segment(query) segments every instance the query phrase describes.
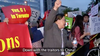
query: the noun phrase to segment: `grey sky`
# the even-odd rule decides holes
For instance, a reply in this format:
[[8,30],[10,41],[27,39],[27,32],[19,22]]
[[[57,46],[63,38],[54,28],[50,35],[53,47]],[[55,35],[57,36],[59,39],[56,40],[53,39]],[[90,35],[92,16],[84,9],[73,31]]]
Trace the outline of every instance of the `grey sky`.
[[91,1],[92,0],[60,0],[62,1],[62,5],[64,5],[70,7],[75,8],[79,7],[81,9],[79,10],[85,11],[87,9],[88,5]]
[[[87,8],[89,3],[92,1],[90,0],[61,0],[62,4],[62,5],[74,8],[80,7],[78,8],[82,11],[86,11]],[[41,16],[42,18],[44,14],[43,11],[44,13],[43,8],[43,0],[41,0]]]

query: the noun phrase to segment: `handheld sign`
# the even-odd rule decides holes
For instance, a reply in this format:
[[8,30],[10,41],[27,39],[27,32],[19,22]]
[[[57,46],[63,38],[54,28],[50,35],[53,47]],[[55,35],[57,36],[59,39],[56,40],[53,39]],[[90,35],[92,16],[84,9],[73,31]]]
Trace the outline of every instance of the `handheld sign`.
[[41,12],[32,8],[31,9],[31,13],[30,22],[36,21],[35,22],[38,20],[40,13]]
[[11,5],[13,6],[2,7],[3,12],[5,16],[5,17],[9,19],[9,22],[7,23],[24,23],[28,20],[31,15],[31,10],[29,6],[23,5]]
[[71,18],[78,16],[76,15],[82,15],[82,12],[80,11],[75,11],[71,12],[68,12],[68,17],[72,17]]
[[91,9],[91,16],[93,16],[97,14],[98,14],[98,4],[96,5],[92,8]]
[[36,56],[35,52],[33,51],[31,50],[33,50],[32,47],[31,41],[28,29],[27,25],[23,24],[7,24],[3,22],[1,23],[0,24],[0,56]]
[[66,23],[65,28],[70,29],[72,28],[73,18],[67,17],[65,17],[66,21]]
[[90,27],[90,31],[91,35],[93,35],[99,33],[100,33],[100,17],[96,16],[95,17],[91,17],[89,18],[89,22],[90,26],[88,27]]

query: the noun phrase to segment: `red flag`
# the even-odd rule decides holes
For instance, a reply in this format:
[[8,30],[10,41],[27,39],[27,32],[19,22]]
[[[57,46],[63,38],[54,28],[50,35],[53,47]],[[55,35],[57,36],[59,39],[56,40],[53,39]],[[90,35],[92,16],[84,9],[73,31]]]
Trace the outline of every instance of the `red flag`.
[[[32,46],[30,38],[28,29],[27,25],[21,24],[8,24],[8,25],[5,23],[0,23],[0,56],[35,56],[35,53],[33,51],[27,52],[25,52],[25,49],[23,52],[23,48],[32,48]],[[12,49],[14,49],[18,48],[21,50],[16,49],[18,50],[17,51]],[[9,50],[13,50],[13,51],[10,52]]]
[[45,11],[44,15],[43,20],[45,20],[50,12],[50,10],[46,10],[48,11]]

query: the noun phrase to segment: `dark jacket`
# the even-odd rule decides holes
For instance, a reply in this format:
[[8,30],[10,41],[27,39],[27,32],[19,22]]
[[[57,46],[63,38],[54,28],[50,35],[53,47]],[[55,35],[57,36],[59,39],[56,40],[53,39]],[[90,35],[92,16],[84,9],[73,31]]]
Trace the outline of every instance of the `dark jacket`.
[[33,36],[33,38],[32,43],[36,42],[42,39],[43,38],[42,34],[40,30],[37,30],[37,27],[32,27],[31,29]]
[[[45,22],[44,35],[44,43],[43,47],[46,48],[61,48],[62,44],[61,34],[61,30],[59,29],[57,24],[55,23],[54,22],[57,11],[56,12],[53,8],[51,11],[52,12],[50,12],[48,17]],[[63,35],[64,43],[64,47],[72,47],[71,41],[67,41],[67,31],[65,30],[63,30]],[[43,56],[61,56],[61,52],[43,52],[43,54],[42,52]]]

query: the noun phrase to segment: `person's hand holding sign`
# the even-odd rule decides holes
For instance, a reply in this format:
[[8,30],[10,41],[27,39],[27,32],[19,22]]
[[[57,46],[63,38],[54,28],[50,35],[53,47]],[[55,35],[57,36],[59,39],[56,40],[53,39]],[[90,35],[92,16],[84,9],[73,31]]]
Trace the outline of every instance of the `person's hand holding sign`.
[[56,0],[55,4],[53,9],[57,11],[57,10],[61,5],[61,0]]
[[6,18],[2,21],[5,22],[8,24],[9,21],[8,18]]

